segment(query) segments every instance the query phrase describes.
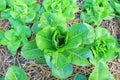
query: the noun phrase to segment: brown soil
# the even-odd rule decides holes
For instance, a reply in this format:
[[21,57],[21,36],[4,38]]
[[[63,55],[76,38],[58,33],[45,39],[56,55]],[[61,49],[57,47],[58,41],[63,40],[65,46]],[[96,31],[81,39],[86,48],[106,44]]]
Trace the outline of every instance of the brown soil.
[[[9,51],[8,50],[5,46],[1,46],[0,49],[0,77],[4,77],[5,74],[7,70],[10,66],[15,65],[20,67],[24,69],[28,76],[29,80],[59,80],[52,76],[51,71],[48,66],[44,64],[44,65],[39,64],[35,63],[35,61],[24,59],[26,58],[21,57],[20,52],[19,50],[18,53],[15,57],[14,55],[14,57],[9,55]],[[103,26],[111,32],[111,36],[112,35],[120,41],[120,25],[117,20],[118,19],[114,19],[110,21],[103,21],[101,25],[102,26]],[[119,60],[115,60],[115,61],[107,63],[109,67],[109,69],[113,75],[116,79],[116,80],[120,80],[120,62],[117,61]],[[94,68],[94,66],[86,67],[79,67],[74,65],[74,71],[72,75],[67,79],[65,80],[73,80],[73,78],[76,73],[80,73],[84,75],[89,76],[89,75]],[[5,21],[0,22],[0,29],[4,30],[5,31],[9,29],[10,29],[10,25],[8,21],[5,20]],[[81,11],[80,9],[76,14],[76,18],[67,25],[70,25],[74,23],[78,23],[82,21],[79,20],[79,16]],[[78,0],[77,2],[78,6],[81,6],[82,2],[82,0]],[[41,5],[41,0],[39,0],[38,1]]]

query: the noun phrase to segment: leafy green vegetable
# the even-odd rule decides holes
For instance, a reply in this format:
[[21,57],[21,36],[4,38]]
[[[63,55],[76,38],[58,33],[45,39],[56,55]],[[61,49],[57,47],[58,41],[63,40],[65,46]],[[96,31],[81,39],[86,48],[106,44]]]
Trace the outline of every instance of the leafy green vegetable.
[[54,64],[52,63],[51,58],[50,56],[45,56],[46,61],[48,65],[52,70],[52,73],[55,77],[63,79],[63,78],[67,78],[68,77],[72,74],[73,70],[72,65],[71,64],[67,64],[67,65],[60,69],[56,68]]
[[[62,76],[59,72],[60,71],[61,73],[61,69],[63,71],[65,67],[69,64],[74,64],[78,65],[83,66],[82,64],[84,64],[84,66],[89,66],[90,64],[88,60],[86,59],[89,58],[91,55],[92,57],[92,51],[91,53],[90,47],[85,50],[87,51],[83,51],[82,49],[87,47],[84,47],[85,44],[92,44],[94,40],[94,31],[92,27],[87,24],[75,24],[72,26],[68,29],[68,28],[64,26],[59,26],[61,25],[53,27],[51,26],[46,27],[39,31],[36,36],[36,42],[39,49],[43,51],[45,56],[49,56],[51,58],[51,62],[54,67],[52,67],[52,71],[54,71],[55,69],[55,72],[53,72],[54,75],[59,78],[62,78]],[[91,40],[91,41],[88,39],[89,37]],[[56,68],[58,72],[56,73]],[[92,33],[91,35],[89,34]],[[60,74],[57,74],[58,73]]]
[[1,44],[1,40],[2,40],[4,36],[4,33],[1,29],[0,31],[0,46]]
[[7,19],[11,17],[14,19],[17,19],[23,22],[24,23],[32,23],[34,21],[39,19],[41,13],[40,10],[41,10],[40,5],[36,3],[36,0],[18,0],[20,1],[16,0],[7,0],[7,2],[6,2],[8,7],[3,11],[2,10],[1,15],[3,19]]
[[120,15],[119,17],[120,13],[120,8],[119,10],[120,6],[120,1],[118,0],[109,0],[109,2],[114,10],[115,15],[118,19],[120,22]]
[[87,59],[90,58],[88,59],[93,59],[92,50],[91,52],[90,48],[85,48],[87,47],[83,48],[80,48],[74,49],[70,51],[66,52],[67,53],[71,54],[70,55],[68,60],[73,64],[80,66],[90,66],[91,65]]
[[69,22],[75,18],[75,12],[79,11],[78,10],[78,7],[76,1],[77,0],[68,0],[70,1],[66,0],[44,0],[43,3],[43,7],[44,7],[46,12],[49,12],[54,13],[60,16],[63,16],[65,18],[66,22]]
[[43,55],[43,52],[37,48],[37,46],[35,40],[33,40],[29,42],[22,47],[22,53],[21,51],[22,56],[29,59],[33,59],[38,58],[38,57]]
[[[10,51],[12,55],[15,55],[17,51],[18,48],[23,45],[27,43],[28,41],[27,37],[28,39],[31,35],[31,31],[30,28],[23,23],[19,21],[14,20],[16,19],[9,18],[9,20],[12,26],[11,25],[11,29],[5,32],[4,35],[1,36],[3,36],[1,40],[1,45],[3,45],[7,46]],[[2,31],[1,34],[3,33]]]
[[9,68],[5,76],[5,79],[3,80],[28,80],[26,75],[24,71],[20,68],[16,66],[13,66]]
[[61,16],[56,15],[58,14],[47,12],[46,12],[42,14],[40,19],[40,23],[38,25],[38,29],[41,30],[43,28],[50,26],[50,27],[61,26],[66,26],[66,24],[65,19]]
[[0,0],[0,11],[4,11],[2,10],[6,9],[6,0]]
[[[90,44],[94,42],[95,34],[94,33],[94,29],[89,25],[85,23],[83,24],[75,23],[77,24],[73,24],[72,27],[69,28],[69,29],[72,34],[72,36],[73,36],[79,33],[81,34],[83,41],[84,44]],[[81,26],[82,26],[82,27],[81,28]],[[76,32],[75,33],[75,31],[76,31]]]
[[0,80],[4,80],[4,76],[3,78],[0,78]]
[[84,75],[80,74],[76,74],[74,78],[74,80],[87,80],[87,79]]
[[34,34],[37,34],[38,30],[39,32],[38,25],[40,23],[37,22],[33,24],[31,30]]
[[105,61],[99,61],[96,65],[94,70],[93,71],[90,75],[89,79],[87,80],[115,80],[111,74],[108,67],[104,62]]
[[17,51],[18,47],[19,49],[20,43],[20,38],[18,36],[17,32],[13,29],[10,30],[6,32],[5,33],[4,37],[1,41],[2,46],[3,45],[7,45],[8,48],[12,54],[13,55],[15,55]]
[[46,64],[46,60],[44,56],[40,56],[40,57],[35,59],[35,62],[38,64]]
[[92,49],[94,56],[94,57],[97,62],[102,59],[106,62],[114,60],[116,56],[116,53],[118,49],[118,45],[116,39],[112,37],[108,31],[106,29],[98,27],[95,31],[96,38],[94,43],[93,44]]
[[[15,55],[17,51],[17,50],[22,44],[25,44],[27,42],[27,37],[24,35],[24,32],[26,32],[26,31],[24,31],[24,29],[22,29],[22,27],[21,28],[23,31],[20,32],[20,29],[19,29],[19,32],[17,30],[12,29],[5,32],[4,37],[1,39],[1,45],[6,45],[10,51],[12,55]],[[18,28],[18,27],[17,27]],[[24,32],[23,31],[24,31]],[[19,33],[20,32],[20,33]],[[21,34],[22,33],[22,34]]]
[[85,22],[92,24],[93,26],[97,26],[101,24],[102,20],[109,20],[115,17],[114,11],[110,4],[109,5],[108,0],[85,0],[81,8],[82,8],[83,11],[80,16],[80,19],[84,21]]

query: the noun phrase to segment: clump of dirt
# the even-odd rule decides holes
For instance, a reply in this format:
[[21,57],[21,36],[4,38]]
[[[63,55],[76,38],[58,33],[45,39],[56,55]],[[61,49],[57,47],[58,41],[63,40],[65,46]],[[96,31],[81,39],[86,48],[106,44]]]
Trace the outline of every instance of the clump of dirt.
[[6,31],[10,29],[10,23],[6,20],[2,21],[0,21],[0,30]]

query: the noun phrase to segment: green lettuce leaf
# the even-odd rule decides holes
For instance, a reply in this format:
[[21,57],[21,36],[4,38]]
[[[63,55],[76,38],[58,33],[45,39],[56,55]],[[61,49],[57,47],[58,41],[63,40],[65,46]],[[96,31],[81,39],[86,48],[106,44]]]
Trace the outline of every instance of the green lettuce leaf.
[[27,77],[27,76],[23,69],[20,68],[16,66],[11,66],[13,67],[8,68],[8,70],[5,76],[4,80],[19,80],[17,79],[22,80],[28,80]]
[[89,79],[87,80],[115,80],[111,73],[110,72],[108,66],[103,62],[105,61],[99,61],[96,65],[94,69],[90,75]]
[[[50,61],[51,57],[49,56],[45,56],[46,61],[48,65],[51,69],[52,70],[52,74],[56,77],[62,79],[67,78],[72,74],[73,70],[73,68],[71,64],[68,64],[66,65],[62,68],[58,68],[54,65],[53,64],[51,60]],[[64,63],[64,62],[63,61],[63,63]]]
[[74,80],[87,80],[86,76],[85,76],[81,74],[76,74],[74,78]]
[[56,15],[58,14],[48,12],[44,12],[41,16],[39,23],[40,22],[38,25],[38,29],[40,30],[46,27],[50,27],[49,26],[51,27],[60,26],[66,26],[66,24],[65,19],[61,16]]
[[0,11],[2,11],[6,9],[6,0],[0,0]]
[[30,41],[23,46],[21,50],[21,55],[25,58],[31,59],[35,59],[41,56],[43,56],[43,52],[37,48],[37,46],[35,40],[31,40],[33,41]]

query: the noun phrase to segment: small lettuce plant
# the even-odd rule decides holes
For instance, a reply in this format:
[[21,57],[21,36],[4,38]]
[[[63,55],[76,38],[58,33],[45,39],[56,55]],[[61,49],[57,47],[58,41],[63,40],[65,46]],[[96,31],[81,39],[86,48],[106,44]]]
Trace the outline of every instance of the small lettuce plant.
[[[92,58],[92,53],[90,49],[90,47],[86,47],[85,45],[92,44],[94,40],[94,30],[90,25],[83,23],[85,24],[83,24],[78,23],[73,25],[69,28],[65,26],[60,26],[53,27],[47,26],[38,32],[36,36],[36,41],[31,42],[25,45],[30,47],[23,47],[22,50],[22,56],[29,59],[33,59],[33,55],[35,59],[36,58],[43,55],[44,56],[49,67],[51,68],[52,72],[53,75],[58,78],[65,78],[69,77],[72,73],[73,69],[72,64],[78,65],[81,66],[87,66],[91,65],[87,59],[88,58]],[[31,51],[35,50],[33,51],[37,50],[38,52],[38,53],[33,52],[33,54]],[[35,45],[34,48],[32,46],[33,44]],[[33,48],[32,50],[29,49]],[[89,55],[91,56],[86,56]],[[27,53],[28,52],[30,53]]]
[[0,6],[2,7],[0,11],[1,11],[1,15],[2,19],[8,19],[12,17],[14,19],[20,20],[21,22],[26,23],[32,23],[39,19],[41,8],[39,4],[37,4],[36,0],[6,0],[8,1],[4,0],[4,2],[3,0]]
[[[107,79],[111,80],[115,80],[111,73],[110,74],[109,69],[107,65],[106,66],[106,62],[108,62],[112,61],[116,58],[118,54],[117,55],[118,51],[118,48],[119,50],[118,44],[115,38],[111,36],[109,32],[105,29],[100,27],[99,27],[95,29],[95,40],[91,48],[92,50],[93,56],[94,58],[90,61],[95,67],[91,74],[90,75],[89,80],[94,80],[92,79],[97,80],[109,80]],[[96,75],[98,76],[95,76]]]
[[83,11],[80,15],[80,19],[84,22],[90,23],[91,25],[95,26],[99,26],[103,20],[110,20],[115,17],[114,10],[109,3],[108,0],[85,0],[83,3],[81,8]]
[[68,0],[70,1],[66,0],[44,0],[43,2],[43,6],[46,12],[56,13],[57,15],[62,16],[65,18],[66,22],[69,22],[75,18],[75,14],[78,10],[78,6],[77,5],[76,0]]

